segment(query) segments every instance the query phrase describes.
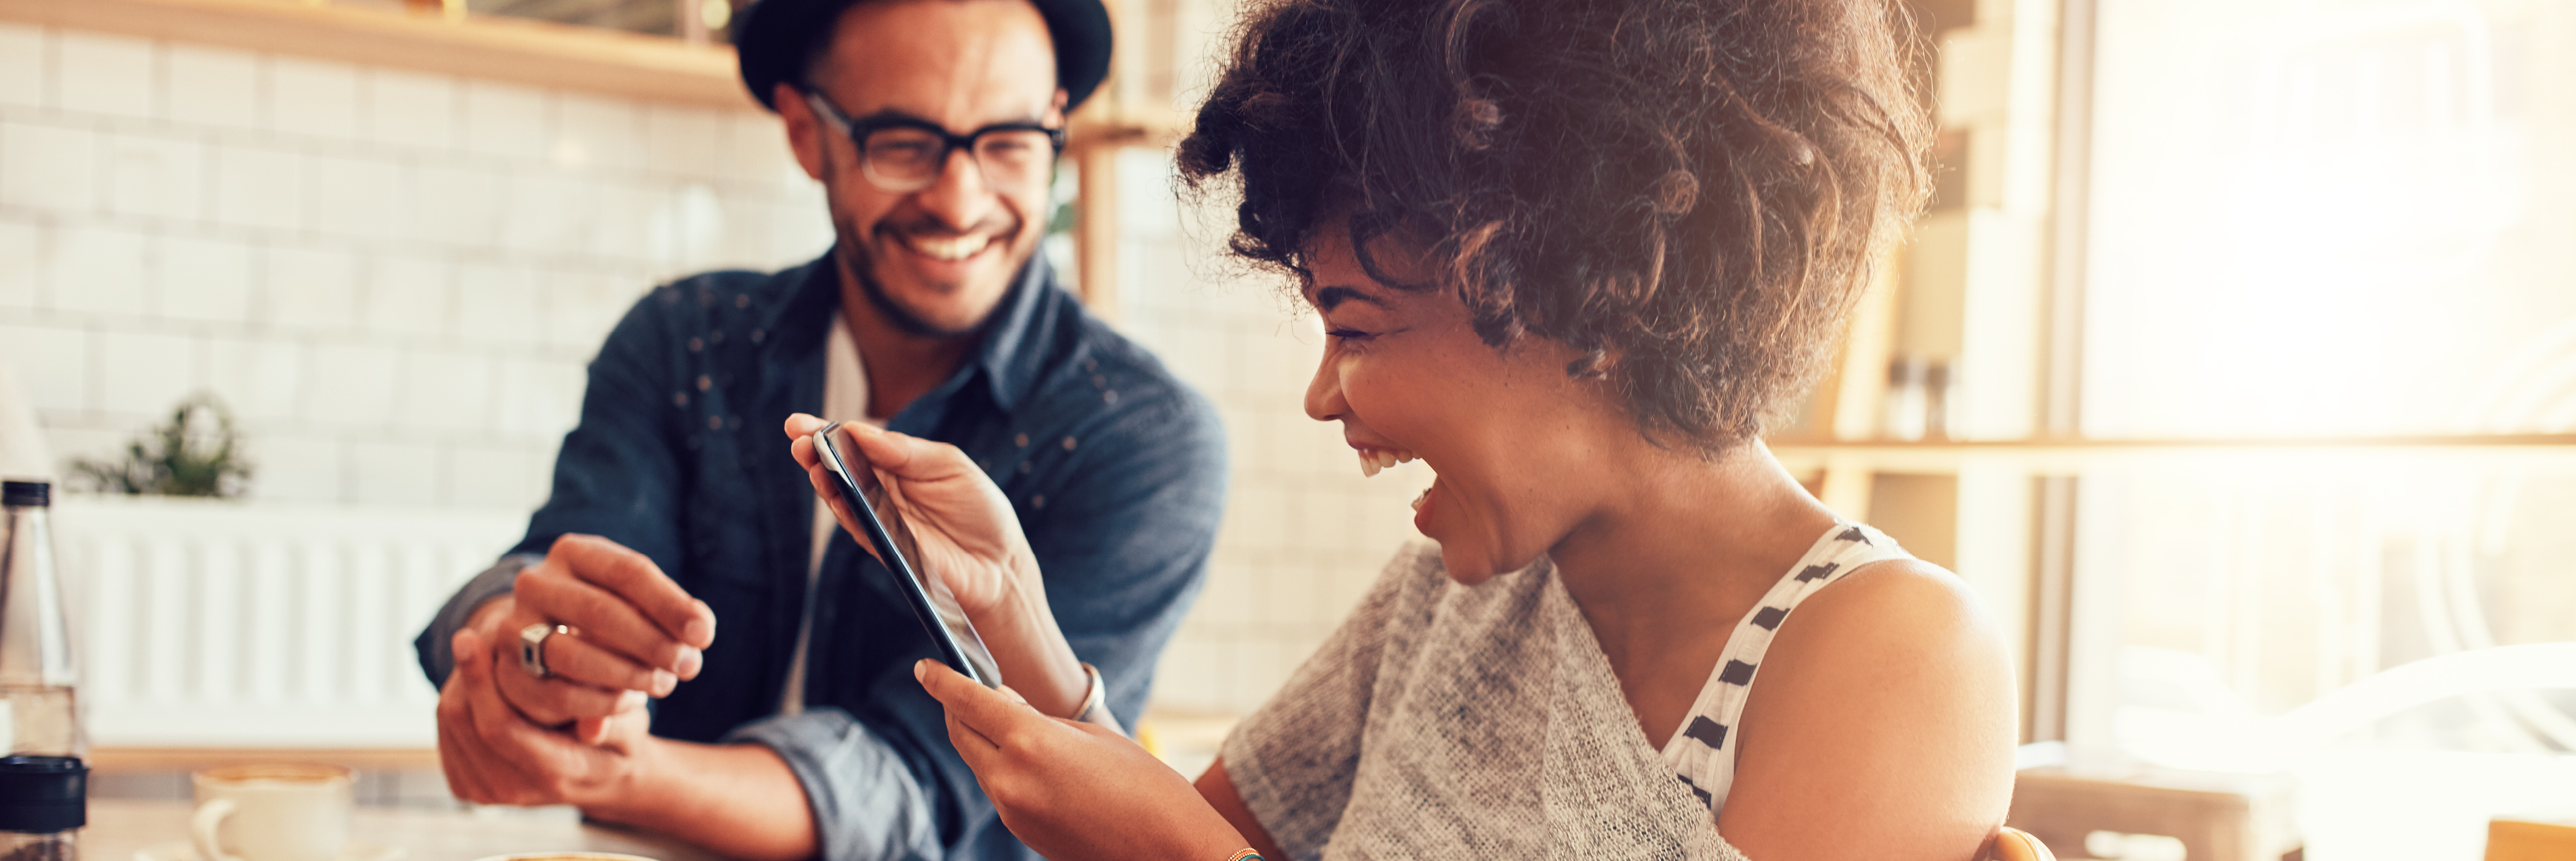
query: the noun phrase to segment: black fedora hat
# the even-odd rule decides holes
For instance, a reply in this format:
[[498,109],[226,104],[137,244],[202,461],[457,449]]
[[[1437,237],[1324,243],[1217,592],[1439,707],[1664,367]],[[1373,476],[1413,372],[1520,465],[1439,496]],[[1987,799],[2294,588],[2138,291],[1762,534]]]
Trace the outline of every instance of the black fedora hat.
[[[749,91],[766,107],[775,110],[771,95],[777,82],[801,86],[805,66],[818,41],[829,36],[841,13],[862,0],[758,0],[744,12],[735,38],[741,76]],[[1102,0],[1028,0],[1041,14],[1050,32],[1056,55],[1059,86],[1069,94],[1067,110],[1082,103],[1107,76],[1114,41],[1110,21]]]

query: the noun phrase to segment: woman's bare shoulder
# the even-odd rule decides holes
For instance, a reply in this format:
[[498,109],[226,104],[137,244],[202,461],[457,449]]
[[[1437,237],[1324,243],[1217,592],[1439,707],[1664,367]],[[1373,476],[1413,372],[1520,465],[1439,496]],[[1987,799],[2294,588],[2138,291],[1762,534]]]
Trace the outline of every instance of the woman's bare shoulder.
[[[1803,627],[1822,628],[1862,627],[1879,631],[1882,638],[1907,636],[1937,638],[1964,636],[1993,640],[2000,646],[2000,629],[1981,598],[1957,574],[1921,559],[1902,557],[1863,564],[1800,602],[1795,613]],[[1784,630],[1772,649],[1832,645],[1835,638],[1794,637]]]
[[2018,708],[2013,665],[2000,627],[1972,590],[1954,574],[1919,560],[1903,559],[1867,564],[1807,597],[1787,619],[1764,657],[1742,721],[1736,780],[1721,823],[1722,833],[1753,857],[1848,858],[1968,857],[2002,819],[2010,797]]
[[2014,702],[2013,677],[2002,629],[1982,600],[1958,575],[1922,560],[1903,558],[1865,564],[1805,598],[1782,626],[1767,652],[1754,702],[1770,698],[1778,708],[1848,707],[1856,698],[1893,697],[1986,700],[2008,704]]

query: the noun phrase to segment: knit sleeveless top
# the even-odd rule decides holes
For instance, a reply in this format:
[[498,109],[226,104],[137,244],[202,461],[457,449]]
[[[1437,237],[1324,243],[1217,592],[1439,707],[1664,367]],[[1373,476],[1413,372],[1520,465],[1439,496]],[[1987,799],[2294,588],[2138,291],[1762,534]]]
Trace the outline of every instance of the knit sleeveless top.
[[1730,745],[1733,728],[1737,726],[1765,654],[1781,624],[1801,601],[1854,569],[1873,562],[1912,557],[1885,534],[1867,525],[1839,521],[1772,588],[1733,630],[1709,679],[1692,706],[1681,730],[1668,740],[1660,755],[1698,799],[1708,805],[1712,816],[1722,811],[1734,777],[1737,748]]

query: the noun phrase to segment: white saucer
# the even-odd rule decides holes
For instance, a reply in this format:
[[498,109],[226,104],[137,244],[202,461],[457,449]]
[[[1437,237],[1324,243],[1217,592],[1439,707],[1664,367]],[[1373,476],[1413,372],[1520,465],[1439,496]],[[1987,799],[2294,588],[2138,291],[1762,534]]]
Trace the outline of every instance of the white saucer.
[[[199,861],[191,841],[182,840],[158,844],[138,850],[132,861]],[[358,843],[345,844],[337,861],[398,861],[403,855],[402,848]]]

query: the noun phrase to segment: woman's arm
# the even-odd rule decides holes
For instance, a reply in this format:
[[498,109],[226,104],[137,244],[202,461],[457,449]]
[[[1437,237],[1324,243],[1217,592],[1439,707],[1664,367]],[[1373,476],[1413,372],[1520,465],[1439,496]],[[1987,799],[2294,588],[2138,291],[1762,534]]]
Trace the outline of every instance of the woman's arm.
[[[974,462],[953,446],[853,423],[841,425],[844,438],[872,467],[891,477],[889,498],[911,526],[921,558],[915,561],[938,577],[956,599],[1013,688],[1048,715],[1073,715],[1088,694],[1088,680],[1052,613],[1036,559],[1008,500]],[[783,430],[790,440],[790,452],[807,471],[812,485],[843,527],[872,555],[877,552],[841,501],[840,494],[816,455],[809,436],[829,423],[802,413],[787,418]]]
[[2017,715],[2014,674],[2002,638],[1963,583],[1932,565],[1907,561],[1870,565],[1815,593],[1790,616],[1764,658],[1740,726],[1735,779],[1718,824],[1721,835],[1751,858],[1959,861],[1972,858],[2008,811]]
[[1195,787],[1210,806],[1221,816],[1267,861],[1287,861],[1287,855],[1279,849],[1275,841],[1247,808],[1227,774],[1223,760],[1219,757],[1195,783]]
[[950,738],[1014,836],[1045,857],[1059,861],[1222,861],[1247,845],[1244,836],[1185,779],[1128,738],[1103,727],[1048,717],[1037,712],[1008,688],[986,689],[934,660],[918,661],[915,669],[925,688],[946,707]]

